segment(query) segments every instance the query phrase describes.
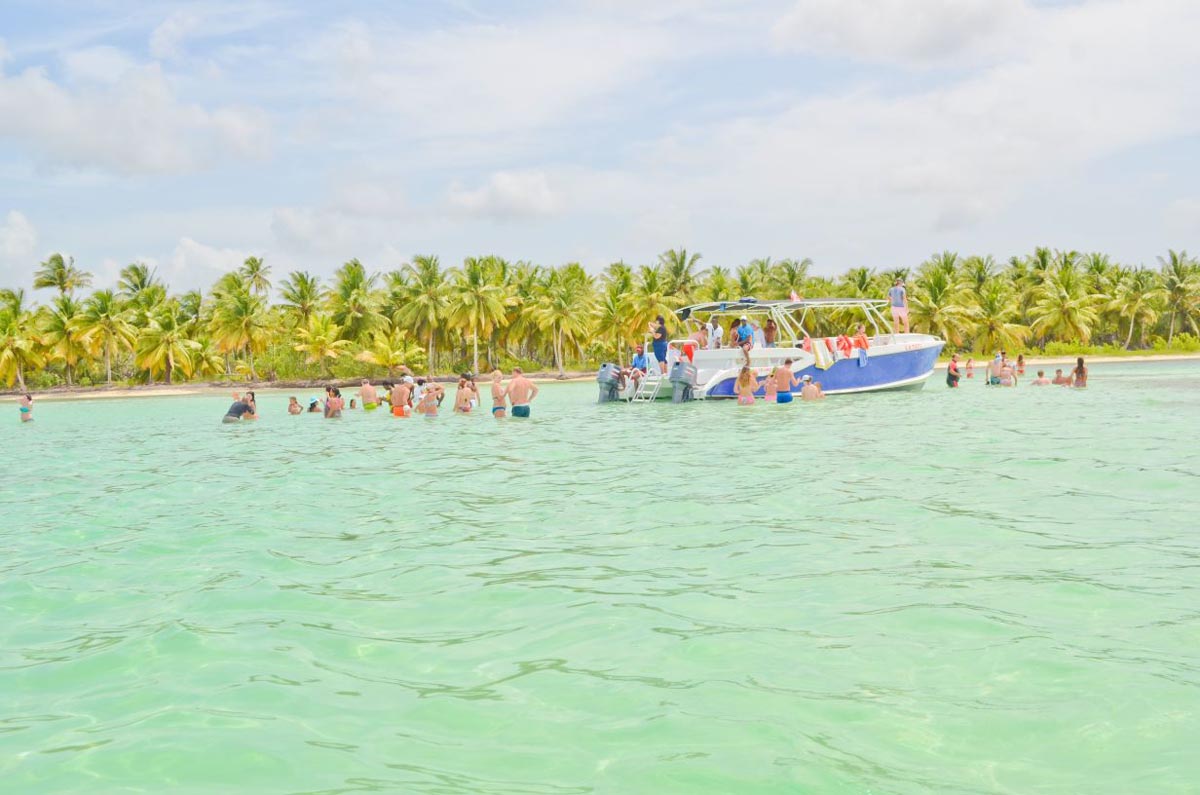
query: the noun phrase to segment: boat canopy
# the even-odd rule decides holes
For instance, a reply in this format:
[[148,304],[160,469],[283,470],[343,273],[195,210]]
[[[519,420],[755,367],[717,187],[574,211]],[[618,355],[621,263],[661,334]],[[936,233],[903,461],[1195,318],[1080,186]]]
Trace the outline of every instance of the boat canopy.
[[809,336],[804,329],[804,322],[809,314],[830,310],[860,310],[875,329],[876,334],[882,333],[880,325],[887,326],[882,313],[888,302],[886,299],[822,298],[771,300],[758,300],[751,298],[708,302],[681,308],[675,312],[684,322],[693,319],[696,314],[715,316],[733,315],[738,316],[767,315],[772,317],[788,337],[798,339]]

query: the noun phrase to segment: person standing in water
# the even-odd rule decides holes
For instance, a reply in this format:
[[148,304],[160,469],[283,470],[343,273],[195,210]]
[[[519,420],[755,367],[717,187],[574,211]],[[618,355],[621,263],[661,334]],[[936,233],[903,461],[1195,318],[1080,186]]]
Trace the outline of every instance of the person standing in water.
[[501,370],[495,368],[491,375],[491,393],[493,404],[491,411],[494,418],[505,418],[507,414],[506,403],[508,390],[503,383],[503,374]]
[[1071,378],[1063,374],[1063,370],[1060,368],[1056,370],[1056,374],[1051,383],[1054,385],[1067,386],[1071,386]]
[[394,417],[406,418],[411,416],[411,406],[410,401],[412,378],[411,376],[406,376],[393,385],[390,396],[391,410]]
[[763,381],[764,399],[767,403],[777,403],[777,385],[776,374],[779,367],[771,369],[769,373]]
[[324,414],[325,418],[340,418],[345,407],[345,402],[338,388],[334,387],[328,387]]
[[777,368],[774,374],[776,386],[776,403],[781,404],[791,403],[793,399],[792,390],[801,383],[792,370],[793,359],[788,358],[781,367]]
[[1044,370],[1037,370],[1037,378],[1030,382],[1030,386],[1041,386],[1050,385],[1051,383],[1050,379],[1046,378]]
[[824,396],[819,386],[813,383],[812,376],[807,374],[802,377],[803,386],[801,390],[801,399],[805,401],[821,400]]
[[251,397],[252,393],[247,393],[246,397],[239,396],[235,392],[234,401],[223,418],[221,422],[228,424],[240,422],[245,419],[254,419],[254,408],[251,401]]
[[33,422],[33,417],[32,413],[33,407],[33,399],[30,393],[26,393],[18,398],[19,416],[22,423]]
[[288,415],[298,415],[303,413],[303,408],[300,404],[295,396],[291,396],[289,399],[289,403],[287,409]]
[[1088,370],[1085,365],[1083,357],[1078,357],[1076,366],[1072,372],[1073,380],[1072,386],[1075,388],[1086,388],[1088,377]]
[[757,379],[749,366],[743,366],[740,371],[735,384],[735,391],[737,395],[737,404],[745,406],[754,405],[755,401],[755,392],[758,387]]
[[1018,376],[1023,376],[1025,373],[1025,367],[1026,367],[1024,358],[1023,353],[1019,353],[1017,358],[1016,365],[1016,372]]
[[[530,404],[538,393],[538,386],[524,376],[521,368],[515,367],[510,381],[507,392],[512,408],[511,415],[515,418],[528,418],[530,414]],[[662,363],[665,367],[665,349]]]
[[467,414],[471,412],[473,391],[466,376],[462,376],[458,383],[455,396],[453,409],[455,413]]
[[361,383],[359,397],[362,403],[362,408],[366,411],[372,411],[378,408],[379,401],[377,391],[375,387],[371,385],[368,379],[364,378]]
[[969,357],[966,363],[966,378],[971,379],[974,377],[974,358]]
[[958,388],[961,376],[958,367],[958,353],[952,354],[952,356],[947,368],[947,376],[946,378],[947,386],[951,388]]

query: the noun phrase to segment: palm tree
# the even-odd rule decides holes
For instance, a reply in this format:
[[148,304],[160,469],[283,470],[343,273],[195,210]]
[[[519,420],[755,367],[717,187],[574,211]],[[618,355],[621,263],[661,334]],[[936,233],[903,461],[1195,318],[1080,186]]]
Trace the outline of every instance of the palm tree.
[[561,377],[565,376],[564,361],[564,351],[566,343],[575,340],[587,331],[589,318],[592,313],[591,299],[592,285],[588,276],[577,263],[572,263],[566,267],[549,271],[548,276],[534,314],[540,326],[552,334],[552,348],[555,365]]
[[66,382],[67,386],[72,386],[74,369],[77,364],[88,352],[78,327],[81,310],[80,303],[74,299],[70,293],[62,292],[39,316],[39,320],[42,342],[51,358],[63,361]]
[[418,255],[413,258],[412,264],[405,265],[403,270],[408,274],[408,291],[405,303],[398,315],[401,322],[426,341],[429,368],[436,369],[436,339],[439,326],[445,315],[445,305],[448,292],[448,286],[437,256]]
[[264,296],[269,290],[272,284],[269,278],[270,267],[265,265],[263,259],[253,256],[246,258],[238,273],[251,292]]
[[708,277],[700,293],[704,299],[710,301],[718,301],[729,300],[737,296],[732,295],[735,291],[735,283],[728,269],[720,266],[715,266],[709,270]]
[[73,256],[66,259],[59,253],[53,253],[47,260],[42,262],[35,272],[33,285],[35,289],[48,288],[57,289],[61,295],[73,292],[77,289],[89,287],[92,279],[92,274],[75,267]]
[[127,266],[120,271],[118,282],[118,296],[132,302],[136,302],[142,293],[161,284],[157,277],[155,269],[141,262],[135,262]]
[[753,259],[745,265],[739,266],[736,272],[737,286],[739,293],[739,297],[755,297],[769,288],[774,265],[770,257]]
[[1172,342],[1178,320],[1181,326],[1190,324],[1193,330],[1197,330],[1195,315],[1200,307],[1200,269],[1194,261],[1189,258],[1186,251],[1169,250],[1167,259],[1160,257],[1162,286],[1165,292],[1165,311],[1169,317],[1168,347]]
[[768,280],[770,289],[779,297],[790,297],[793,293],[802,297],[812,262],[809,258],[805,258],[801,260],[783,259],[773,265]]
[[420,346],[413,344],[409,339],[405,330],[391,323],[385,323],[385,326],[376,329],[372,335],[369,347],[365,349],[355,356],[355,360],[385,368],[389,377],[393,377],[397,368],[404,367],[412,369],[421,365],[424,354]]
[[1004,279],[993,279],[985,284],[977,297],[971,313],[974,323],[974,349],[983,353],[1004,349],[1017,349],[1028,339],[1030,332],[1028,327],[1018,322],[1019,315],[1013,287]]
[[1157,322],[1159,315],[1159,307],[1166,297],[1166,291],[1161,286],[1156,274],[1143,268],[1139,268],[1123,277],[1117,285],[1112,298],[1108,303],[1109,309],[1128,321],[1129,327],[1124,346],[1127,351],[1131,346],[1136,326],[1140,324],[1143,330]]
[[112,384],[112,362],[114,355],[124,349],[132,349],[137,331],[129,320],[127,311],[122,307],[113,290],[102,290],[94,293],[85,301],[77,322],[84,344],[90,346],[93,351],[99,351],[103,353],[107,384]]
[[1063,260],[1033,291],[1034,302],[1031,314],[1033,318],[1032,330],[1043,337],[1050,335],[1066,341],[1076,341],[1085,345],[1090,339],[1098,316],[1097,307],[1100,297],[1086,291],[1084,282],[1072,261]]
[[876,283],[875,271],[864,267],[858,267],[850,269],[843,274],[840,280],[841,291],[845,293],[845,297],[862,298],[877,298],[882,292]]
[[379,275],[367,273],[363,265],[356,259],[351,259],[335,272],[334,283],[329,302],[333,322],[340,327],[344,339],[358,341],[377,326],[382,319],[379,309],[380,301],[374,289]]
[[284,308],[294,320],[294,324],[298,326],[306,325],[309,319],[325,299],[325,289],[321,286],[319,277],[314,276],[306,271],[292,271],[281,285],[281,293]]
[[230,292],[222,292],[217,299],[210,322],[210,329],[217,347],[225,353],[245,353],[251,379],[258,380],[254,365],[254,354],[265,349],[271,329],[270,318],[264,297],[246,290],[238,290]]
[[329,314],[318,313],[310,316],[307,324],[296,331],[297,337],[300,341],[293,346],[295,350],[306,354],[305,362],[319,365],[321,375],[327,377],[329,373],[328,364],[340,358],[352,344],[349,340],[343,339],[341,330]]
[[24,290],[0,290],[0,377],[10,386],[16,381],[21,391],[26,391],[25,372],[43,366],[42,342],[37,326],[35,314],[26,307],[24,301]]
[[628,302],[629,313],[626,328],[628,334],[636,339],[637,335],[644,334],[651,322],[661,315],[669,321],[673,315],[660,269],[648,266],[640,266]]
[[632,291],[621,288],[627,286],[620,280],[610,280],[605,285],[596,305],[595,321],[598,334],[610,333],[613,346],[613,352],[618,364],[623,365],[626,345],[629,341],[628,319],[630,314],[629,302]]
[[686,304],[691,298],[704,274],[695,270],[702,254],[689,252],[684,248],[670,249],[659,256],[659,266],[662,272],[667,295],[672,296],[681,305]]
[[970,256],[961,262],[959,273],[959,281],[960,287],[976,297],[980,295],[983,287],[995,277],[998,271],[995,261],[991,256]]
[[187,378],[192,370],[192,355],[201,348],[200,343],[188,337],[185,326],[181,323],[177,305],[171,300],[159,305],[152,313],[147,327],[140,332],[135,344],[135,364],[148,371],[149,383],[153,383],[158,373],[164,372],[167,385],[171,384],[174,374],[177,369]]
[[451,320],[462,324],[471,332],[473,341],[473,372],[478,372],[478,341],[480,333],[489,332],[493,325],[502,320],[505,314],[504,291],[499,285],[490,283],[487,264],[483,259],[471,257],[464,260],[463,267],[454,272],[448,311]]
[[944,262],[934,261],[916,278],[909,299],[911,318],[914,327],[926,329],[930,333],[941,337],[956,347],[962,346],[966,329],[970,321],[970,313],[960,300],[960,294],[954,283],[954,271],[946,269]]

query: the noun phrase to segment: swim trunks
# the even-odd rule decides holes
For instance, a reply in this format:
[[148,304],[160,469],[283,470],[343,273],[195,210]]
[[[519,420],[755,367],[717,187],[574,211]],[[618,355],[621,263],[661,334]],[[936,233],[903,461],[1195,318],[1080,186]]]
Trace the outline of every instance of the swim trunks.
[[785,404],[793,402],[793,396],[791,392],[779,392],[776,397],[776,402],[779,404]]
[[31,412],[31,408],[26,406],[21,406],[18,411],[22,414],[27,414]]
[[492,406],[492,410],[493,415],[499,412],[504,412],[507,408],[503,405]]
[[392,411],[393,416],[404,418],[411,416],[411,408],[405,404],[400,406],[393,406]]
[[529,405],[514,405],[512,408],[512,416],[515,418],[529,418],[530,414],[530,409]]
[[378,403],[364,403],[363,407],[364,411],[372,411],[378,408]]
[[737,405],[752,405],[755,403],[755,399],[750,396],[739,396],[737,399]]

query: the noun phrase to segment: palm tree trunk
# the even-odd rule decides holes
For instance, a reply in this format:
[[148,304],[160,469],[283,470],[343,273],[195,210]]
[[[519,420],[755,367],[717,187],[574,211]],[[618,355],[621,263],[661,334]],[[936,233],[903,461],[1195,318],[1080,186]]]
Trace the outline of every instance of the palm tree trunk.
[[23,367],[18,360],[16,371],[16,376],[20,391],[23,393],[27,392],[27,388],[23,374]]
[[433,334],[431,330],[428,346],[427,364],[430,375],[434,372],[434,345]]
[[1124,348],[1129,351],[1132,340],[1136,323],[1136,316],[1130,318],[1130,325],[1129,332]]
[[473,335],[473,366],[472,373],[478,374],[479,369],[478,366],[478,328],[476,328]]
[[1170,321],[1168,338],[1167,343],[1168,347],[1170,347],[1173,336],[1175,325],[1176,316],[1174,312],[1172,312]]
[[105,345],[106,384],[111,385],[112,383],[111,352],[111,345]]
[[249,346],[247,349],[247,353],[251,379],[253,381],[257,381],[258,377],[255,371],[253,353]]
[[563,364],[562,339],[561,329],[556,329],[554,337],[554,350],[556,363],[560,378],[565,376],[565,372]]
[[72,366],[68,363],[64,363],[64,368],[66,380],[66,386],[69,387],[73,386],[72,377]]

